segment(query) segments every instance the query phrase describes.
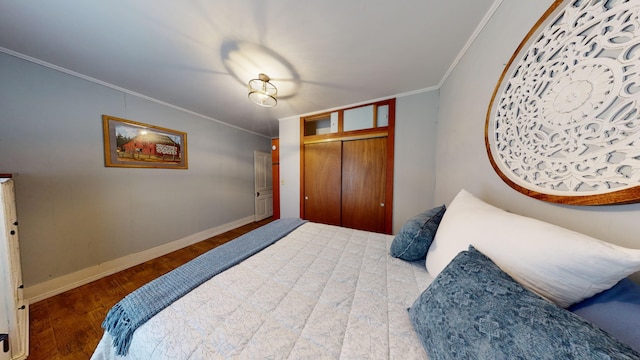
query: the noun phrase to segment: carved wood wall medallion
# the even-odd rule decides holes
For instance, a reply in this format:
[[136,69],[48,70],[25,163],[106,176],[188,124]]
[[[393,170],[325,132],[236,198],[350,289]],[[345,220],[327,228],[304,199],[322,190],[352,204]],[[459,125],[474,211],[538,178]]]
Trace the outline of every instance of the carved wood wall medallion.
[[554,2],[525,38],[508,63],[495,89],[488,111],[485,126],[485,143],[491,164],[500,177],[513,188],[531,197],[552,202],[579,205],[595,205],[640,202],[640,1],[616,1],[574,0]]

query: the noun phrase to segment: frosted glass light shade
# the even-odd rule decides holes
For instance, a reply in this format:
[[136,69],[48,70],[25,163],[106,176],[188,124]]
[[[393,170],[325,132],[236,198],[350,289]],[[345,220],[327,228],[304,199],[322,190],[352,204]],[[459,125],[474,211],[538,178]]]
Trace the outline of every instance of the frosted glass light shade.
[[248,86],[249,91],[248,96],[251,101],[260,106],[265,107],[273,107],[277,105],[277,88],[270,82],[270,78],[266,75],[261,73],[257,79],[253,79],[249,81]]

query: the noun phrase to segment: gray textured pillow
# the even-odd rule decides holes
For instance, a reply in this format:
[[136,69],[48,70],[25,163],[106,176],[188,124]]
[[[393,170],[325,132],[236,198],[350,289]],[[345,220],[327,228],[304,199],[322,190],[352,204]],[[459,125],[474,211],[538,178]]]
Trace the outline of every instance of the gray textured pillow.
[[421,213],[406,222],[394,239],[390,248],[390,254],[394,257],[409,261],[424,259],[431,244],[434,238],[438,227],[446,209],[445,204]]
[[461,252],[454,259],[436,278],[433,282],[418,298],[409,310],[410,318],[430,360],[451,359],[639,359],[640,355],[629,347],[576,315],[545,300],[517,283],[485,256],[471,246],[468,251]]

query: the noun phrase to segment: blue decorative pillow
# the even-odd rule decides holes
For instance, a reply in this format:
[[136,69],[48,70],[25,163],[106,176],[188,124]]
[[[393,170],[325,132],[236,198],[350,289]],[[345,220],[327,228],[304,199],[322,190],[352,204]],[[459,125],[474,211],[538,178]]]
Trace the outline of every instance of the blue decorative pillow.
[[628,278],[625,278],[611,288],[570,307],[569,310],[586,319],[628,345],[637,351],[640,351],[640,286]]
[[426,211],[417,215],[405,223],[396,236],[393,241],[390,248],[390,254],[394,257],[409,261],[424,259],[433,240],[438,227],[446,209],[445,204]]
[[461,252],[454,259],[436,278],[433,282],[418,298],[409,310],[410,318],[430,360],[449,359],[640,359],[640,354],[582,318],[545,300],[521,286],[483,254],[471,247],[466,251]]

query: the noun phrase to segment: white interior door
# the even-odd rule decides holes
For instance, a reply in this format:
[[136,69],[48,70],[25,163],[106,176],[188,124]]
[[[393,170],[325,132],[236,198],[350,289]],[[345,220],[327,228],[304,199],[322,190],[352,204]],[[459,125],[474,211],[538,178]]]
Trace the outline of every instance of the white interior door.
[[255,200],[255,222],[264,219],[273,215],[273,200],[272,167],[272,158],[271,153],[267,153],[256,151],[254,151],[255,190],[254,194]]

